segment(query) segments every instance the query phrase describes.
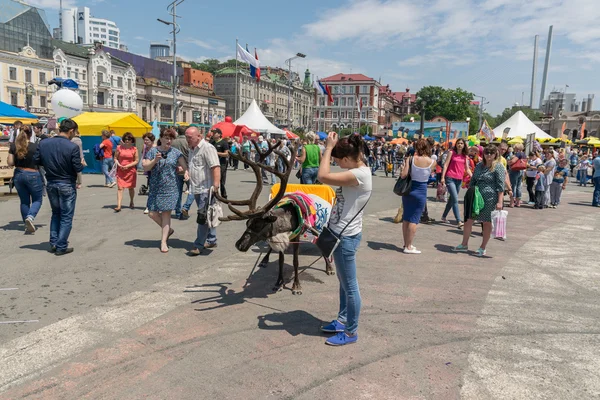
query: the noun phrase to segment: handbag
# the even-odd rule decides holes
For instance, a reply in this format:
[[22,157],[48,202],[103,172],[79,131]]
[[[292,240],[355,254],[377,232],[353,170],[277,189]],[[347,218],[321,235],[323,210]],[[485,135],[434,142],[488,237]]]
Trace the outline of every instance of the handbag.
[[522,158],[520,159],[519,159],[509,167],[513,171],[519,171],[526,170],[527,168],[527,160]]
[[507,218],[508,212],[504,210],[495,210],[491,213],[492,225],[492,233],[494,238],[504,239],[505,240],[507,236],[506,228],[507,226]]
[[411,174],[412,166],[412,157],[410,157],[408,161],[409,163],[409,168],[407,176],[403,178],[400,176],[396,182],[394,186],[393,192],[399,196],[403,196],[409,194],[411,190],[412,182]]
[[223,212],[222,208],[220,204],[214,197],[214,187],[211,187],[209,194],[208,204],[207,209],[207,223],[210,228],[215,228],[221,224],[221,220],[219,219],[223,217]]
[[354,216],[346,225],[342,230],[338,236],[328,227],[330,226],[325,226],[322,231],[319,235],[315,243],[325,258],[331,259],[333,253],[339,245],[341,238],[342,234],[364,209],[370,200],[371,196],[369,198],[361,208]]

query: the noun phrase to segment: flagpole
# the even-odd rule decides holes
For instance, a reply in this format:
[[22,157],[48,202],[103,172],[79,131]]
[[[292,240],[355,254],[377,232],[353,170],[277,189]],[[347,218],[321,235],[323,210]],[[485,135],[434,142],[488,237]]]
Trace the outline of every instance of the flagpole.
[[238,105],[239,101],[238,96],[238,48],[239,44],[238,42],[238,38],[236,38],[236,50],[235,48],[236,57],[235,86],[235,102],[234,121],[238,119]]
[[[258,78],[257,80],[255,76],[255,84],[256,88],[255,93],[256,97],[258,97],[258,99],[255,98],[255,99],[259,105],[259,109],[260,108],[259,91]],[[257,53],[255,47],[255,57]],[[258,74],[258,72],[255,73]]]

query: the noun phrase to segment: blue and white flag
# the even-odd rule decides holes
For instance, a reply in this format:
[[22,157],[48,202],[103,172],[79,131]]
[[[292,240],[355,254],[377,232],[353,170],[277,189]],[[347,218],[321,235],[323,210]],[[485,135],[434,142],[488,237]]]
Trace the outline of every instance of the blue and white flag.
[[318,81],[313,81],[313,86],[319,95],[324,95],[325,93],[322,87]]
[[260,67],[259,60],[243,48],[238,43],[237,46],[237,56],[239,60],[245,63],[250,64],[250,66],[256,68],[256,69],[260,69]]

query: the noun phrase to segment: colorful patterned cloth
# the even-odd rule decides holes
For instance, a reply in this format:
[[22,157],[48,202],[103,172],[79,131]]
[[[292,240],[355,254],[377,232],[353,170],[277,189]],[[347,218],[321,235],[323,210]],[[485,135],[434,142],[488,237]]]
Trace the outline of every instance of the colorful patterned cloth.
[[297,212],[299,223],[297,229],[290,234],[290,239],[296,238],[308,229],[313,227],[316,221],[316,210],[314,202],[309,196],[301,192],[294,192],[285,195],[274,208],[280,208],[286,205],[292,205]]

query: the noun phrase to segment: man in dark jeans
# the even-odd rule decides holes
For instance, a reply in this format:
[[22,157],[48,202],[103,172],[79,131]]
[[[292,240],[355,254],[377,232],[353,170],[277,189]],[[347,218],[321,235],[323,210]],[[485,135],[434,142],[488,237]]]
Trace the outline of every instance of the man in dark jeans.
[[41,141],[38,145],[34,158],[34,163],[45,168],[47,184],[47,193],[52,211],[50,230],[50,251],[58,256],[73,253],[73,248],[68,247],[68,239],[71,231],[77,196],[76,187],[77,174],[83,170],[79,147],[71,141],[78,129],[77,123],[70,119],[65,119],[60,123],[59,133],[56,137]]
[[222,138],[222,131],[218,128],[212,130],[213,134],[211,144],[216,148],[219,159],[221,172],[220,179],[220,192],[222,197],[226,199],[227,197],[227,193],[225,185],[226,181],[228,162],[228,157],[229,145],[227,141]]
[[[177,174],[178,195],[178,199],[176,204],[175,213],[175,218],[183,220],[188,218],[188,214],[187,210],[191,207],[192,201],[186,201],[184,206],[182,208],[182,201],[183,189],[185,185],[184,178],[182,174]],[[186,161],[188,160],[189,148],[186,140],[185,135],[186,128],[180,126],[177,130],[177,135],[176,139],[172,143],[172,147],[178,149],[183,155]]]

